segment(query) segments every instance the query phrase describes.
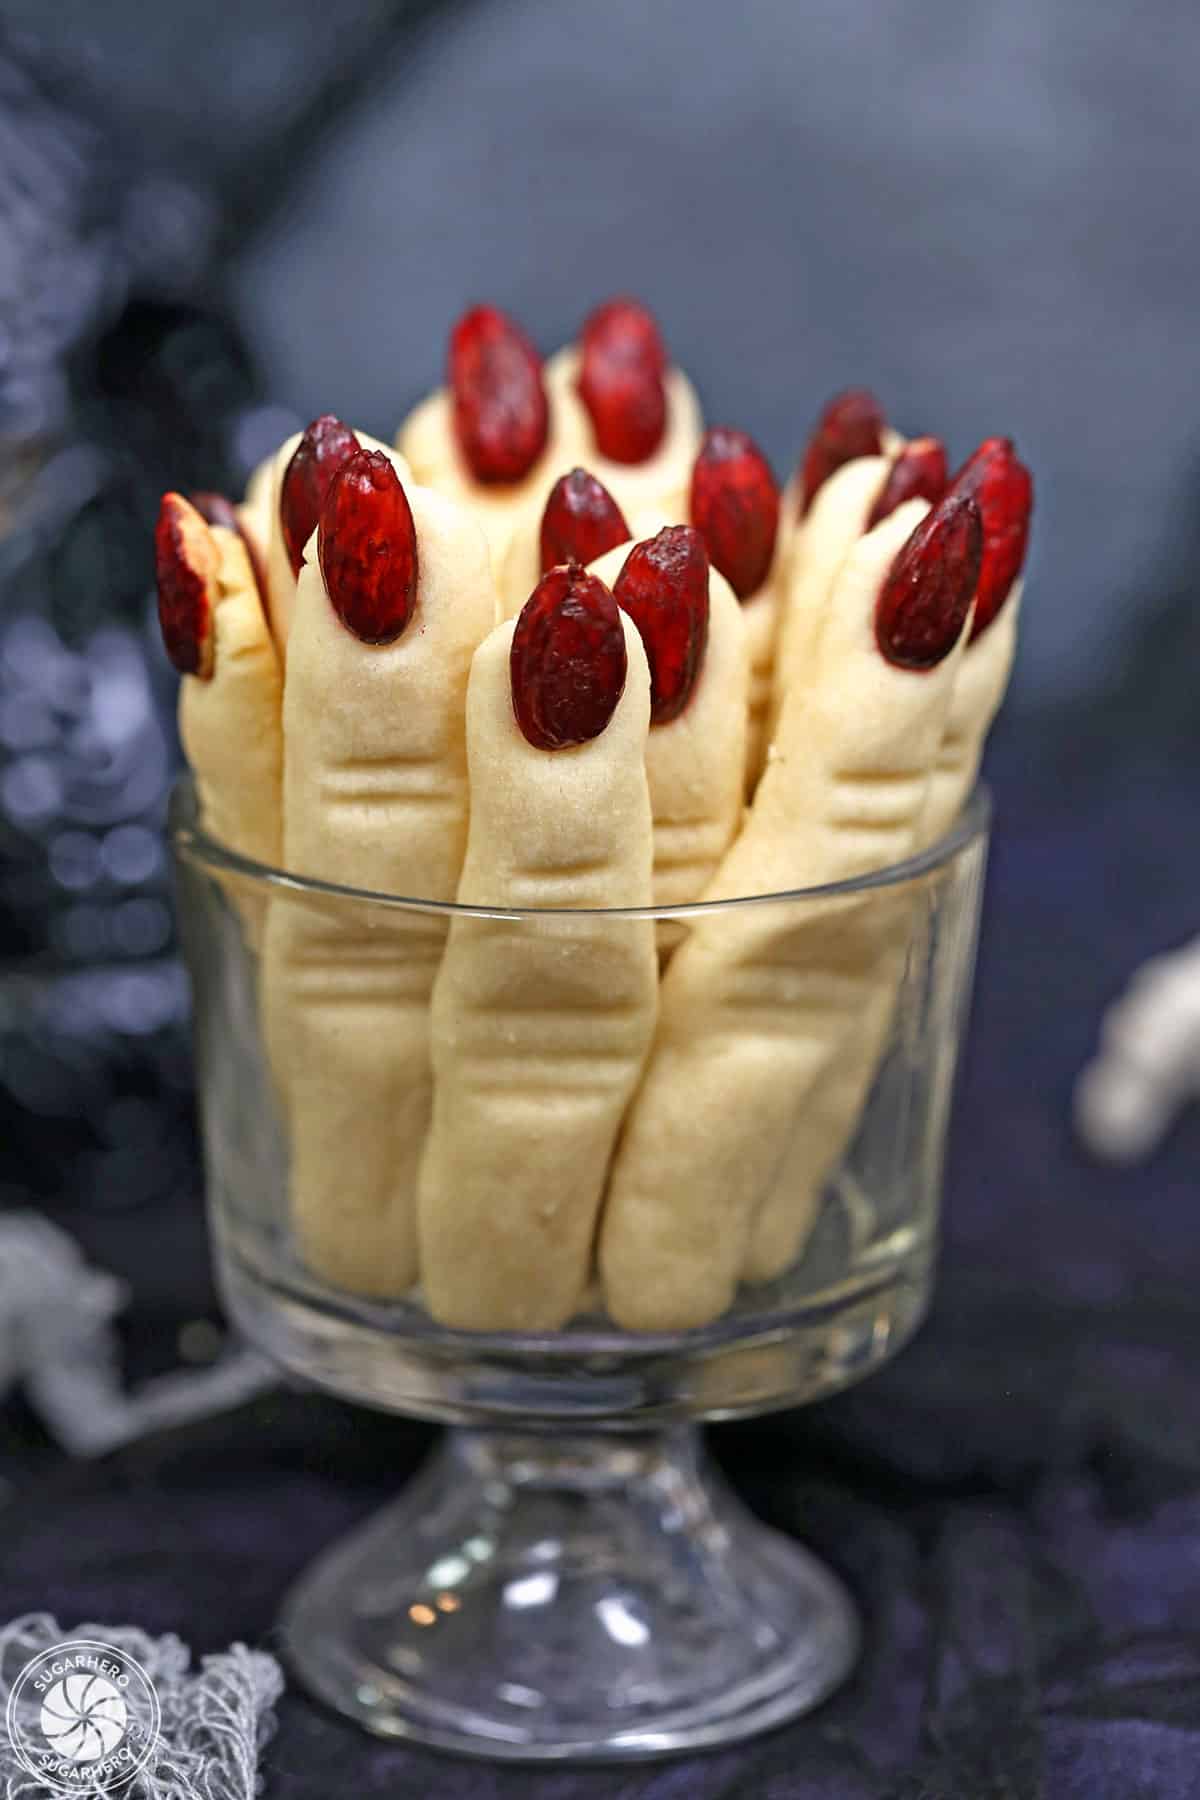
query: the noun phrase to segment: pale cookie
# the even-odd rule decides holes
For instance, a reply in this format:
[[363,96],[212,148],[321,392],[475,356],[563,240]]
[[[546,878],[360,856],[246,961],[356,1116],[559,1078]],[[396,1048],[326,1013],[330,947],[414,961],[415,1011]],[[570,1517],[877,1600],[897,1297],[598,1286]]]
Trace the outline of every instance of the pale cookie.
[[781,530],[777,533],[774,557],[766,579],[760,588],[741,602],[745,626],[749,666],[747,749],[745,791],[747,800],[753,798],[767,762],[770,733],[770,714],[779,625],[783,598],[783,576],[788,564],[788,536]]
[[[567,484],[554,484],[542,507],[526,510],[515,524],[502,559],[498,580],[500,599],[500,619],[515,618],[519,614],[544,572],[542,565],[542,538],[543,524],[556,492],[571,485],[571,478],[580,474],[580,469],[569,471]],[[634,538],[652,535],[666,520],[656,513],[646,529],[633,530],[631,522],[618,507],[620,519],[612,518],[613,537],[624,521],[625,533],[618,541],[628,549]],[[582,470],[584,477],[592,475],[590,470]]]
[[[213,621],[213,659],[210,679],[184,675],[180,686],[178,712],[181,740],[194,776],[202,823],[209,835],[238,854],[273,868],[278,865],[281,845],[282,722],[282,675],[277,651],[269,633],[249,555],[237,532],[221,527],[209,527],[219,557]],[[260,940],[266,901],[242,882],[228,886],[244,918],[255,948]]]
[[[830,1061],[873,988],[876,969],[894,943],[897,920],[887,895],[868,894],[850,899],[749,906],[699,918],[668,968],[661,986],[659,1025],[649,1065],[631,1109],[615,1163],[600,1238],[600,1264],[609,1311],[622,1327],[647,1330],[700,1326],[724,1313],[733,1298],[754,1213],[776,1174],[804,1098]],[[918,500],[905,505],[855,546],[843,565],[819,642],[817,679],[796,708],[785,702],[776,747],[743,826],[704,899],[767,894],[858,877],[911,852],[967,626],[939,665],[916,672],[887,662],[875,642],[876,601],[894,558],[929,507]]]
[[[296,599],[297,578],[293,573],[284,540],[280,515],[280,497],[285,474],[303,434],[297,432],[286,440],[271,459],[269,493],[265,513],[266,546],[265,551],[265,570],[271,627],[282,656],[286,662],[293,611]],[[416,479],[405,460],[396,450],[365,433],[351,427],[361,449],[381,450],[388,456],[406,490]],[[263,529],[264,512],[259,469],[253,475],[254,497],[248,492],[244,506],[250,508],[250,522],[254,534]]]
[[401,425],[395,443],[412,468],[414,479],[450,496],[471,510],[487,536],[495,576],[499,582],[511,534],[527,513],[537,521],[554,480],[584,460],[582,426],[579,409],[557,406],[546,388],[550,406],[550,427],[546,447],[525,476],[517,482],[493,484],[479,482],[464,459],[454,434],[452,398],[448,389],[440,388],[418,403]]
[[[881,967],[876,991],[866,1003],[861,1028],[850,1036],[808,1098],[773,1189],[763,1203],[751,1233],[744,1274],[751,1281],[773,1280],[797,1259],[817,1217],[823,1184],[851,1141],[886,1050],[903,969],[903,954],[899,950],[888,966]],[[937,842],[950,829],[973,790],[987,734],[1005,694],[1015,651],[1022,582],[1018,580],[989,629],[966,648],[958,665],[945,725],[915,837],[914,850],[922,850]]]
[[975,786],[987,736],[1006,693],[1016,650],[1024,578],[1017,579],[992,624],[966,649],[957,674],[943,737],[931,776],[930,789],[918,831],[918,848],[935,844],[953,825]]
[[[658,980],[652,920],[528,916],[519,920],[455,917],[433,997],[435,1102],[420,1184],[421,1278],[429,1310],[443,1324],[469,1329],[551,1330],[569,1321],[588,1284],[597,1214],[616,1134],[653,1034]],[[631,621],[621,614],[628,659],[626,687],[605,729],[591,741],[560,751],[534,748],[515,722],[510,676],[514,623],[501,624],[478,649],[471,674],[466,715],[471,778],[470,834],[458,898],[463,903],[512,908],[605,909],[649,904],[653,839],[644,761],[649,712],[649,676],[640,641]]]
[[812,678],[812,655],[834,580],[848,552],[863,533],[871,509],[886,478],[891,463],[883,455],[855,459],[839,467],[820,487],[805,518],[798,525],[779,578],[779,623],[768,718],[768,737],[775,737],[785,692],[792,686],[806,684]]
[[[681,905],[698,899],[711,879],[740,825],[746,745],[746,705],[748,669],[743,612],[726,580],[710,566],[708,635],[705,656],[688,704],[676,718],[650,726],[645,754],[654,836],[652,900],[655,906]],[[627,543],[589,564],[590,571],[612,588],[632,548]]]
[[[463,714],[471,657],[491,626],[495,602],[484,538],[469,514],[446,498],[415,486],[406,488],[417,535],[419,578],[412,620],[397,640],[381,646],[360,642],[336,617],[326,591],[313,534],[298,585],[284,689],[284,863],[290,872],[352,887],[440,902],[454,899],[465,849],[469,799]],[[416,1279],[416,1177],[432,1104],[428,1002],[446,938],[444,916],[280,892],[273,898],[264,950],[263,1009],[272,1061],[288,1096],[293,1216],[302,1251],[311,1268],[339,1287],[379,1296],[401,1295]]]
[[666,424],[662,439],[656,450],[641,462],[625,464],[602,455],[597,447],[591,421],[577,391],[581,351],[573,343],[556,352],[544,366],[544,382],[552,410],[573,419],[573,431],[580,445],[577,461],[603,484],[630,520],[635,512],[661,514],[669,523],[685,520],[691,469],[703,436],[703,418],[695,388],[682,369],[672,366],[665,372]]

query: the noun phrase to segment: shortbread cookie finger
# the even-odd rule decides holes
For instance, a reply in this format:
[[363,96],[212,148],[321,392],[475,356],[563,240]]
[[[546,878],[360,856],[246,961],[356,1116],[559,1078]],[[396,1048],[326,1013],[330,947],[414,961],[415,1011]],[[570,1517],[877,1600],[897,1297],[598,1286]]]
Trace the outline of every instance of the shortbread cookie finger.
[[[541,527],[543,561],[589,560],[590,570],[613,588],[619,603],[635,618],[651,665],[652,721],[646,756],[654,825],[654,905],[677,905],[697,899],[714,872],[740,821],[746,748],[748,673],[744,616],[723,576],[709,566],[700,533],[684,525],[667,527],[630,549],[625,521],[603,486],[579,469],[555,485]],[[510,547],[509,569],[519,548],[528,552],[527,531],[520,531]],[[679,933],[663,925],[658,936],[664,949]],[[594,547],[607,536],[616,546],[600,555]]]
[[[886,895],[754,907],[699,918],[663,976],[656,1041],[616,1157],[600,1237],[600,1263],[609,1309],[618,1323],[634,1330],[702,1325],[727,1309],[740,1276],[750,1224],[786,1150],[798,1109],[855,1019],[897,927]],[[785,704],[776,747],[743,828],[704,898],[768,894],[857,877],[910,852],[944,720],[979,568],[981,529],[976,502],[957,496],[926,518],[924,502],[912,501],[856,544],[843,567],[820,641],[820,678],[803,697],[802,717]]]
[[555,917],[454,918],[433,997],[434,1113],[420,1179],[421,1282],[433,1317],[460,1328],[546,1330],[563,1325],[575,1311],[588,1281],[598,1208],[617,1130],[653,1034],[657,980],[653,923],[571,911],[648,905],[651,891],[652,836],[644,761],[649,712],[649,674],[637,631],[599,580],[575,566],[545,576],[517,621],[503,624],[480,646],[472,667],[467,710],[471,787],[470,834],[458,899],[483,907],[570,909]]
[[[238,854],[272,867],[278,864],[280,848],[282,736],[281,731],[281,673],[247,548],[236,530],[224,525],[210,526],[195,507],[176,492],[163,496],[155,539],[160,619],[168,654],[183,676],[179,697],[179,723],[184,749],[194,774],[201,817],[210,835]],[[263,900],[243,886],[231,889],[256,947],[262,924]]]
[[764,767],[779,604],[779,585],[785,560],[779,533],[779,493],[767,459],[748,434],[720,426],[707,432],[692,471],[689,499],[690,520],[701,532],[711,564],[727,579],[743,608],[750,668],[746,793],[752,795]]
[[902,446],[903,440],[889,427],[882,407],[873,393],[866,388],[852,388],[836,393],[824,406],[808,439],[794,478],[799,514],[802,518],[807,516],[821,487],[840,468],[850,461],[878,455],[894,456]]
[[[877,989],[865,1007],[860,1028],[851,1034],[807,1099],[777,1177],[754,1222],[747,1250],[744,1278],[758,1283],[775,1279],[798,1259],[817,1219],[824,1184],[852,1139],[887,1047],[904,961],[899,950],[889,966],[881,969]],[[942,742],[931,776],[915,846],[919,851],[948,831],[973,786],[987,726],[977,722],[993,715],[1002,697],[1016,640],[1017,593],[982,646],[969,645],[960,663]],[[976,695],[985,701],[982,710],[974,713],[970,703]]]
[[[300,574],[285,677],[284,862],[290,872],[360,889],[439,902],[454,898],[464,853],[469,802],[463,712],[471,655],[491,627],[495,604],[484,538],[471,518],[451,501],[415,486],[406,492],[385,453],[359,450],[332,479]],[[272,1055],[288,1097],[293,1217],[303,1256],[316,1273],[351,1291],[384,1296],[402,1294],[416,1279],[416,1175],[431,1105],[429,999],[445,939],[445,920],[433,914],[281,892],[272,899],[264,953],[264,1019]]]
[[624,512],[654,512],[668,521],[683,520],[692,465],[700,445],[704,425],[696,392],[684,372],[671,364],[654,316],[637,301],[622,296],[596,308],[585,323],[578,343],[563,348],[546,365],[546,387],[552,403],[566,414],[574,411],[582,440],[581,462],[607,487]]
[[[611,550],[591,566],[636,624],[650,665],[651,723],[646,749],[646,765],[654,832],[653,903],[657,906],[681,905],[698,899],[708,885],[735,834],[741,819],[747,721],[748,666],[743,614],[726,580],[709,565],[700,535],[692,526],[666,527],[649,540]],[[659,930],[660,949],[678,940],[679,928],[663,924]]]
[[786,689],[805,684],[811,673],[813,648],[836,575],[849,550],[865,530],[872,529],[907,499],[922,498],[933,504],[942,496],[948,481],[944,449],[936,439],[926,438],[909,443],[892,461],[882,455],[856,457],[843,463],[819,486],[796,536],[781,584],[779,637],[776,649],[768,735],[774,737]]
[[[917,851],[935,843],[950,829],[974,787],[987,734],[1005,693],[1014,656],[1021,589],[1020,571],[1025,553],[1032,502],[1032,483],[1008,440],[988,439],[956,476],[955,491],[972,495],[981,508],[983,551],[970,640],[957,669],[946,720],[916,835]],[[798,1257],[817,1215],[823,1184],[852,1137],[885,1050],[903,965],[899,953],[890,970],[883,970],[858,1031],[852,1033],[808,1098],[775,1184],[761,1208],[750,1237],[745,1274],[754,1282],[775,1279]]]
[[209,525],[225,528],[239,538],[249,562],[263,617],[273,642],[274,635],[271,629],[269,591],[266,576],[266,557],[257,528],[265,519],[266,509],[259,502],[258,519],[246,504],[236,505],[220,493],[212,491],[194,491],[188,496],[192,504]]
[[[272,458],[266,520],[266,575],[269,615],[275,640],[285,661],[298,579],[306,547],[318,523],[320,510],[334,476],[359,449],[379,451],[388,457],[403,485],[413,480],[406,462],[397,452],[363,432],[357,432],[329,413],[312,421],[304,432],[287,438]],[[262,505],[261,490],[257,488],[250,521],[252,529],[261,529]]]
[[888,463],[882,455],[855,459],[839,468],[821,487],[797,531],[780,579],[778,632],[767,727],[769,740],[777,733],[785,692],[811,681],[814,670],[813,652],[833,583],[848,552],[864,531],[867,516],[887,473]]
[[919,833],[921,846],[934,843],[950,829],[974,787],[986,739],[1006,692],[1015,654],[1025,558],[1033,505],[1033,480],[1008,438],[987,438],[954,477],[953,491],[971,495],[978,503],[983,521],[984,549],[970,642],[959,671]]
[[614,546],[629,543],[632,534],[622,511],[608,489],[589,471],[578,466],[554,482],[541,512],[526,512],[515,526],[503,558],[499,583],[502,618],[517,617],[542,575],[555,566],[573,561],[587,566]]
[[469,310],[452,328],[446,384],[417,405],[402,424],[396,440],[417,481],[449,495],[474,512],[488,539],[498,580],[511,533],[524,512],[540,508],[554,479],[585,459],[582,417],[579,405],[550,404],[538,351],[516,324],[497,308],[482,305]]
[[779,568],[780,620],[768,735],[773,736],[781,705],[780,663],[790,670],[797,660],[790,647],[792,610],[787,597],[794,581],[793,562],[803,551],[818,493],[844,465],[863,458],[895,455],[904,442],[888,425],[881,404],[869,390],[855,387],[835,394],[819,414],[783,496],[780,519],[784,561]]

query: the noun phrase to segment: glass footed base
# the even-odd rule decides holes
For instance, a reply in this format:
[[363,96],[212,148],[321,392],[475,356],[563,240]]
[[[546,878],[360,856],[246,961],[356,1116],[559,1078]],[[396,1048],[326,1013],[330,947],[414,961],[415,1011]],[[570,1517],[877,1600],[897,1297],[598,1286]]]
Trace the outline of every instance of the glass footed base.
[[510,1760],[635,1760],[731,1743],[810,1710],[845,1677],[855,1660],[859,1634],[854,1610],[839,1582],[802,1548],[760,1524],[732,1497],[703,1455],[697,1431],[682,1429],[617,1436],[452,1430],[402,1498],[317,1560],[289,1595],[283,1618],[284,1647],[300,1677],[313,1692],[372,1731],[457,1752]]

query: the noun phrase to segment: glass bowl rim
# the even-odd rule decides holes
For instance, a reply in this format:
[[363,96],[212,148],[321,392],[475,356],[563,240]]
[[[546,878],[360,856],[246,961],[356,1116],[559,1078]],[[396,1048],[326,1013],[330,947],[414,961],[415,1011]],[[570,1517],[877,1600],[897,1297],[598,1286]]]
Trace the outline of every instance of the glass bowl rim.
[[992,817],[991,795],[985,784],[977,783],[951,828],[932,845],[911,857],[851,879],[777,892],[663,906],[608,908],[517,908],[434,900],[390,894],[290,873],[239,854],[207,834],[200,822],[194,777],[183,773],[172,788],[167,832],[176,855],[191,866],[270,890],[426,914],[517,921],[534,917],[567,918],[609,917],[636,920],[690,920],[707,915],[783,903],[828,901],[907,884],[951,862],[959,853],[986,837]]

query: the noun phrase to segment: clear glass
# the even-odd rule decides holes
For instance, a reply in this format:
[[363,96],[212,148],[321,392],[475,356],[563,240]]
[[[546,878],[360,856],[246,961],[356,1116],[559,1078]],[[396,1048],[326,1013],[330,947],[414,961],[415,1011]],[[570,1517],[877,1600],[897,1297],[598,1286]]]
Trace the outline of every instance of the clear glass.
[[[801,1547],[758,1524],[726,1490],[704,1458],[696,1423],[811,1402],[861,1378],[894,1354],[920,1323],[931,1293],[947,1117],[969,998],[987,841],[988,803],[977,793],[950,835],[923,856],[855,883],[709,906],[602,915],[606,931],[654,918],[662,949],[695,928],[743,931],[750,908],[761,957],[786,959],[822,911],[843,918],[860,955],[871,944],[873,978],[848,1029],[865,1045],[842,1088],[855,1102],[844,1148],[810,1199],[775,1182],[784,1199],[781,1243],[799,1248],[779,1274],[757,1267],[722,1317],[689,1331],[622,1331],[607,1318],[594,1283],[579,1316],[560,1330],[535,1333],[449,1329],[428,1316],[418,1288],[400,1299],[363,1298],[308,1268],[289,1204],[289,1137],[260,1023],[259,944],[268,908],[298,909],[333,942],[370,930],[427,939],[457,915],[498,921],[508,942],[575,929],[564,914],[445,907],[309,882],[243,862],[203,834],[187,782],[176,793],[172,821],[182,932],[192,978],[209,1209],[219,1279],[230,1311],[247,1337],[294,1375],[360,1403],[446,1422],[455,1429],[397,1503],[316,1561],[287,1600],[283,1637],[295,1669],[317,1694],[373,1731],[453,1750],[519,1760],[630,1760],[731,1742],[810,1709],[847,1675],[857,1651],[857,1620],[840,1584]],[[821,1089],[796,1098],[797,1128],[810,1125]],[[355,1073],[334,1063],[320,1071],[330,1094]],[[361,1147],[346,1143],[347,1205]],[[775,1030],[789,1029],[788,1006],[774,1006]]]

